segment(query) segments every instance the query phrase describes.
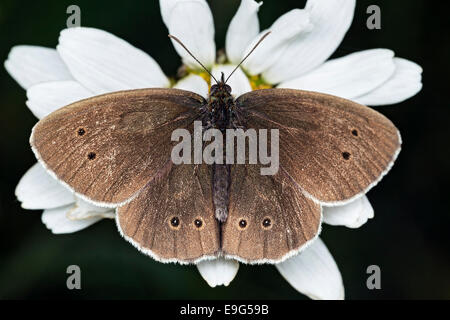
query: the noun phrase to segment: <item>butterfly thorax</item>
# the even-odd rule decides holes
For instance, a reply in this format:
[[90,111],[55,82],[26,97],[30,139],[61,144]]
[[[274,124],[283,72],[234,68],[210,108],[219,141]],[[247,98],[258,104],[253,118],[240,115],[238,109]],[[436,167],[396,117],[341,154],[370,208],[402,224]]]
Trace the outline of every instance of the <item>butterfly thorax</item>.
[[207,102],[207,114],[203,121],[205,126],[208,128],[215,128],[225,132],[225,130],[229,128],[233,128],[233,113],[235,104],[234,103],[234,99],[231,93],[231,87],[223,82],[221,81],[211,87],[211,91]]

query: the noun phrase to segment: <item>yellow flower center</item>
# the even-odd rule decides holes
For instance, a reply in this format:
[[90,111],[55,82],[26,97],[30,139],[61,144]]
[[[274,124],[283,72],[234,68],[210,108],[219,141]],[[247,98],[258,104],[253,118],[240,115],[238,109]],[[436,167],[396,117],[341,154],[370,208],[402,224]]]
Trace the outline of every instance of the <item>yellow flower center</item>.
[[[258,75],[252,76],[245,73],[248,79],[251,86],[252,90],[266,89],[273,88],[273,85],[269,84],[270,83],[265,82],[261,75]],[[208,84],[209,90],[211,86],[211,79],[209,75],[206,71],[202,70],[200,70],[188,69],[187,73],[190,74],[194,74],[199,76],[203,78]]]
[[267,89],[271,88],[274,86],[270,84],[265,82],[262,78],[261,75],[251,76],[247,75],[247,76],[249,79],[250,84],[252,88],[252,90]]
[[[194,69],[190,68],[184,65],[180,69],[182,74],[181,78],[184,78],[192,74],[199,76],[207,82],[209,90],[209,92],[212,84],[210,75],[206,71],[202,69]],[[261,75],[253,75],[255,76],[250,75],[243,70],[244,73],[248,79],[251,86],[252,90],[267,89],[275,87],[268,83],[263,79]],[[176,81],[175,78],[171,78],[171,86],[175,85]]]

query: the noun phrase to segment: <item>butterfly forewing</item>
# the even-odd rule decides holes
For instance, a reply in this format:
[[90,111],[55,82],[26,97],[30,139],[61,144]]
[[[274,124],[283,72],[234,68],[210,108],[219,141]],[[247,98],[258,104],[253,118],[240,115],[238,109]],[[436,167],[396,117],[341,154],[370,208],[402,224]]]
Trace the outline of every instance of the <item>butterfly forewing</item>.
[[135,195],[170,161],[171,150],[174,144],[171,140],[173,130],[190,126],[199,115],[200,108],[204,103],[204,99],[195,93],[173,89],[143,89],[112,93],[80,101],[58,110],[42,120],[35,126],[30,140],[37,157],[51,173],[80,195],[97,204],[111,206],[126,202]]
[[280,169],[293,179],[306,195],[323,204],[342,204],[361,195],[380,180],[383,175],[390,169],[400,149],[400,137],[397,129],[387,118],[372,109],[344,99],[319,93],[287,89],[269,89],[250,92],[238,98],[236,104],[247,120],[247,128],[279,129],[279,157]]

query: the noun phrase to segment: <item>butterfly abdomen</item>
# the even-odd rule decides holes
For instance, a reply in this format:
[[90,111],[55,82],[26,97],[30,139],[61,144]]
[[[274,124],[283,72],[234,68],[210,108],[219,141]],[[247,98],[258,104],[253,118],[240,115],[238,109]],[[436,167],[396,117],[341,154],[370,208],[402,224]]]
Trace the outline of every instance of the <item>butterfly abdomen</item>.
[[213,189],[213,202],[215,214],[216,219],[222,223],[226,221],[228,215],[229,197],[229,188],[231,183],[231,179],[230,170],[231,169],[230,165],[224,164],[214,164],[213,166],[212,173],[213,181],[212,185]]

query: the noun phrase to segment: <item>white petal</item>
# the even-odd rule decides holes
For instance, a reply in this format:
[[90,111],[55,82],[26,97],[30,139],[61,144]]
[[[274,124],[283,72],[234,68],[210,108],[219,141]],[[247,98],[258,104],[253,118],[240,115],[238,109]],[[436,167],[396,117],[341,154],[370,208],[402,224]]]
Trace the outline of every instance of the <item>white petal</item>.
[[161,0],[159,1],[160,5],[160,8],[163,21],[167,26],[168,24],[172,9],[176,6],[175,5],[181,2],[199,2],[206,3],[206,1],[204,0]]
[[266,70],[277,61],[286,50],[294,38],[298,38],[312,30],[312,25],[309,16],[309,12],[305,10],[295,9],[290,11],[278,18],[270,28],[261,32],[249,45],[245,51],[247,54],[268,30],[272,32],[249,57],[243,64],[243,68],[252,75],[256,75],[261,73]]
[[131,89],[154,87],[169,87],[169,81],[157,63],[150,56],[121,39],[105,31],[92,28],[77,27],[63,30],[60,35],[57,49],[59,53],[71,72],[74,78],[91,91],[96,94],[100,94],[115,91]]
[[46,227],[52,231],[52,233],[57,234],[72,233],[86,228],[102,219],[101,217],[96,217],[88,219],[80,220],[71,220],[67,218],[67,213],[74,208],[72,206],[67,206],[54,209],[48,209],[44,211],[41,217],[42,222],[46,225]]
[[334,95],[349,99],[362,95],[371,91],[389,79],[393,74],[395,70],[394,55],[392,51],[385,49],[374,49],[359,52],[348,55],[341,58],[330,60],[320,66],[306,75],[282,83],[277,87],[315,91]]
[[298,291],[306,295],[312,299],[321,300],[340,300],[344,299],[344,288],[340,272],[332,256],[320,238],[318,238],[307,248],[303,252],[276,265],[277,268],[283,277]]
[[12,48],[5,63],[5,68],[14,79],[25,89],[26,89],[35,84],[48,81],[63,80],[70,80],[72,77],[69,71],[55,49],[36,46],[21,45]]
[[409,60],[398,58],[394,58],[396,68],[395,72],[391,78],[373,91],[360,97],[353,99],[361,104],[374,106],[383,105],[395,104],[410,98],[419,92],[422,88],[422,68],[417,64]]
[[208,94],[209,89],[208,84],[203,78],[197,75],[193,74],[191,74],[177,82],[175,86],[173,87],[176,88],[186,90],[194,92],[206,98]]
[[[173,8],[171,12],[169,21],[167,25],[170,33],[180,39],[184,44],[202,64],[209,68],[214,64],[215,58],[214,27],[212,14],[210,9],[206,2],[200,1],[179,1]],[[175,48],[185,64],[195,69],[202,69],[199,65],[179,44],[172,40]]]
[[232,63],[237,64],[240,62],[244,55],[247,48],[251,42],[259,33],[259,22],[257,13],[263,2],[257,2],[253,0],[241,0],[241,3],[228,28],[226,36],[226,53],[228,58]]
[[341,206],[329,207],[323,206],[323,222],[331,225],[340,226],[345,226],[351,228],[358,228],[374,217],[374,211],[367,197],[365,195],[345,205]]
[[27,90],[27,96],[28,100],[26,104],[37,118],[41,119],[52,112],[62,107],[74,102],[93,96],[94,94],[92,93],[75,80],[68,80],[66,81],[59,81],[47,82],[34,85]]
[[114,218],[115,214],[114,209],[101,207],[96,206],[89,203],[78,197],[76,197],[76,202],[73,208],[68,211],[66,215],[68,219],[73,220],[82,220],[94,217],[109,218]]
[[73,194],[59,183],[59,182],[48,174],[41,164],[35,163],[25,174],[21,179],[15,190],[15,195],[21,203],[21,206],[26,209],[50,209],[59,207],[74,203],[75,199]]
[[208,284],[212,287],[223,285],[227,287],[232,280],[233,280],[237,273],[239,268],[239,263],[235,260],[220,258],[216,258],[218,259],[202,261],[196,265],[201,275]]
[[[251,85],[247,77],[243,71],[239,68],[230,78],[227,83],[232,88],[232,92],[233,96],[238,97],[243,94],[247,92],[252,91]],[[217,65],[212,69],[212,73],[216,79],[220,79],[222,71],[225,75],[226,79],[232,72],[236,66],[234,65]]]
[[317,67],[329,58],[339,45],[351,24],[353,17],[355,5],[355,0],[309,0],[305,9],[309,11],[311,23],[313,24],[313,28],[311,32],[303,34],[292,42],[277,61],[266,71],[263,74],[264,79],[271,83],[279,83],[283,81],[297,77]]

